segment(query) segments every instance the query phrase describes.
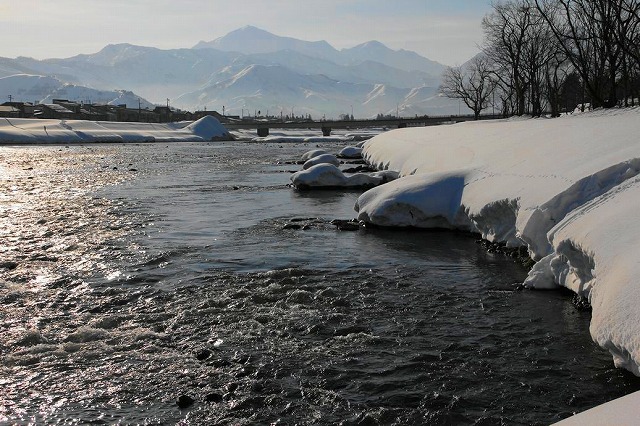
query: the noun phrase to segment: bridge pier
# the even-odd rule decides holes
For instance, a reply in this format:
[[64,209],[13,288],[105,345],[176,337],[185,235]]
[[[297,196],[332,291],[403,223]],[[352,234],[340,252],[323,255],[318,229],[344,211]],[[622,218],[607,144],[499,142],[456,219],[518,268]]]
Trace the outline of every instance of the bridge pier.
[[267,137],[269,134],[269,128],[267,127],[258,127],[257,130],[257,135],[260,137]]
[[331,128],[326,126],[322,126],[321,128],[323,136],[330,136],[331,134]]

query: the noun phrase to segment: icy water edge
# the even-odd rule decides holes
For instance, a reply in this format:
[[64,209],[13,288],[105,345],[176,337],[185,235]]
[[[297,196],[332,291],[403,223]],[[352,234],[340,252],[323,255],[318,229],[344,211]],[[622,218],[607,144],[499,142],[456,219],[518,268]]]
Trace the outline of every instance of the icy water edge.
[[[300,167],[291,163],[317,144],[264,145],[240,143],[172,144],[0,147],[0,303],[0,423],[116,424],[546,424],[639,389],[639,379],[613,367],[609,354],[594,345],[588,335],[589,313],[575,308],[568,293],[517,290],[527,272],[510,259],[486,252],[469,234],[370,229],[353,232],[338,232],[329,220],[352,218],[357,191],[298,192],[288,187],[290,173]],[[308,229],[285,226],[302,218]],[[324,147],[336,152],[341,146],[329,144]]]

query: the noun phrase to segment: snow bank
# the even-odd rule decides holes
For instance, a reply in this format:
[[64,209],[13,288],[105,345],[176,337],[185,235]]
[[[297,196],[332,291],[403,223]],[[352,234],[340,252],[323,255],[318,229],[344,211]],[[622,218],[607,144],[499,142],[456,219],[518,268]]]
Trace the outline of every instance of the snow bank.
[[640,252],[640,226],[635,206],[640,197],[640,142],[640,108],[602,111],[553,119],[523,119],[471,122],[448,126],[400,129],[377,136],[364,145],[364,158],[378,169],[398,170],[403,178],[369,191],[361,196],[356,205],[359,219],[388,226],[448,227],[478,232],[491,241],[502,241],[511,246],[527,246],[532,258],[540,261],[531,272],[527,285],[540,288],[562,285],[587,298],[593,307],[591,334],[595,341],[612,353],[616,365],[640,375],[640,285],[636,282],[640,276],[640,266],[634,254]]
[[0,118],[0,143],[78,143],[101,142],[156,142],[179,141],[206,141],[226,139],[230,138],[229,132],[213,117],[207,116],[197,121],[193,122],[157,124],[151,123],[100,122],[77,120],[26,119],[6,118]]

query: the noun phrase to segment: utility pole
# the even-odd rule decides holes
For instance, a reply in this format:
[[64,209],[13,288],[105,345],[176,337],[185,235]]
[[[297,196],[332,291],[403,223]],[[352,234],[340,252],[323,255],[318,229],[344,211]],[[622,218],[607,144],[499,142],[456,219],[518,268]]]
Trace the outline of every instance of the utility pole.
[[138,102],[139,106],[138,111],[138,122],[141,122],[141,100],[142,99],[138,98]]
[[221,115],[225,116],[225,107],[223,104],[223,114]]

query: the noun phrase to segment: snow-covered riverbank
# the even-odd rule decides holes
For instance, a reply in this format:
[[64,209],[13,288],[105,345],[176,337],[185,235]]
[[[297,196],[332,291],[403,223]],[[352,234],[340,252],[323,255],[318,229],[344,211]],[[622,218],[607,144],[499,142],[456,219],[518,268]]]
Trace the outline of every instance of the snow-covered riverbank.
[[368,191],[359,198],[356,207],[359,219],[385,226],[449,227],[479,232],[487,240],[504,242],[511,246],[527,245],[532,258],[539,261],[532,270],[526,284],[535,288],[567,287],[589,300],[594,310],[590,330],[594,340],[612,354],[616,366],[640,375],[640,263],[636,254],[640,252],[640,221],[636,203],[640,198],[640,108],[599,111],[554,119],[516,119],[465,123],[449,126],[402,129],[379,135],[365,144],[364,155],[367,161],[378,168],[399,171],[403,178]]
[[218,120],[211,116],[206,116],[194,122],[164,123],[97,122],[93,121],[73,120],[35,119],[0,118],[0,143],[4,144],[45,143],[80,143],[103,142],[165,142],[227,140],[231,139],[230,134]]

